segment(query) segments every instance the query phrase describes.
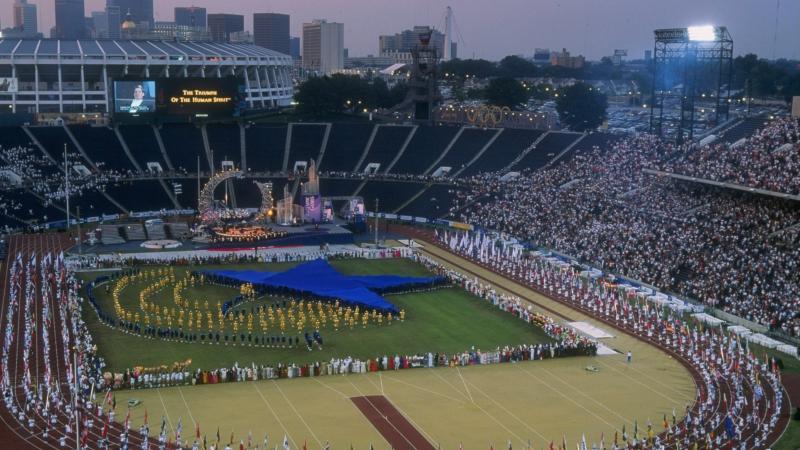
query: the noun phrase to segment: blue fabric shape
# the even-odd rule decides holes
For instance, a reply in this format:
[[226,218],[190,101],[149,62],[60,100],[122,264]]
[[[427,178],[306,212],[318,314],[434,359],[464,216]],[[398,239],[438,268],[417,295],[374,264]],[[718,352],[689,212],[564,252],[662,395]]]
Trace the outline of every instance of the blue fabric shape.
[[204,271],[204,273],[215,276],[227,281],[252,284],[256,287],[273,288],[281,288],[300,293],[306,293],[329,299],[338,299],[347,304],[396,313],[400,311],[379,294],[443,282],[443,277],[411,277],[391,275],[351,276],[341,274],[325,260],[318,259],[300,264],[284,272],[275,272],[252,270],[222,270]]

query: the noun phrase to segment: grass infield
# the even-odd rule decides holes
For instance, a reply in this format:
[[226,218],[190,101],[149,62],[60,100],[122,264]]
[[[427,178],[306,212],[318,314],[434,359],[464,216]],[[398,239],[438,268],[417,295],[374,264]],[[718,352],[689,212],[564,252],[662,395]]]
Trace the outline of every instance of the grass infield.
[[[484,349],[507,345],[530,344],[551,341],[540,328],[527,324],[457,287],[449,287],[426,292],[390,295],[389,300],[406,312],[405,320],[379,326],[372,323],[364,330],[359,323],[353,330],[345,328],[334,331],[330,324],[322,333],[325,344],[322,351],[315,348],[310,353],[302,343],[299,348],[269,348],[234,345],[177,342],[154,339],[128,334],[100,323],[92,309],[86,308],[84,313],[88,326],[109,369],[115,371],[139,365],[149,367],[191,359],[191,368],[214,368],[238,364],[298,363],[329,360],[334,357],[372,358],[386,354],[410,354],[422,352],[454,352],[466,350],[471,346]],[[430,275],[424,267],[406,259],[380,260],[333,260],[334,267],[346,274],[393,274],[411,276]],[[186,298],[198,296],[212,305],[231,298],[237,293],[233,288],[205,285],[184,290]],[[122,293],[120,302],[131,311],[138,305],[138,293],[147,282],[130,284]],[[274,271],[286,270],[295,264],[288,263],[252,265],[226,265],[225,269],[251,269],[259,267]],[[108,311],[113,311],[111,295],[102,287],[95,289],[96,300]],[[172,287],[166,287],[152,297],[157,304],[172,305]],[[195,267],[175,267],[176,278]],[[96,273],[84,273],[80,277],[87,282],[97,277]],[[203,265],[202,269],[212,269],[216,267]],[[292,329],[286,335],[297,335]]]

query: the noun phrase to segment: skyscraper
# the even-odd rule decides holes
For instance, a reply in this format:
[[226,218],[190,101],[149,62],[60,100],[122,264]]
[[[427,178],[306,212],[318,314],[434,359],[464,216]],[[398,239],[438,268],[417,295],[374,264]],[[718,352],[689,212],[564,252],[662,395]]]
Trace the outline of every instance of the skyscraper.
[[300,44],[301,42],[300,37],[290,37],[290,50],[289,54],[295,59],[299,59],[300,57]]
[[120,13],[123,19],[129,11],[133,21],[137,24],[146,22],[151,29],[154,23],[153,0],[106,0],[106,7],[119,7]]
[[55,0],[55,17],[54,38],[69,39],[80,39],[85,37],[86,33],[84,13],[84,0]]
[[117,39],[121,37],[121,22],[122,18],[118,7],[109,7],[104,11],[97,11],[90,13],[93,20],[93,37],[98,38],[104,38]]
[[218,42],[225,42],[230,40],[231,33],[244,31],[244,16],[232,14],[207,14],[207,24],[213,41]]
[[308,70],[315,71],[324,74],[330,74],[342,70],[344,65],[344,28],[342,23],[328,22],[324,20],[315,20],[311,23],[303,23],[303,40],[302,44],[303,50],[303,67]]
[[192,6],[190,7],[174,7],[174,17],[176,25],[181,26],[201,28],[206,28],[207,24],[207,13],[206,8]]
[[253,25],[254,43],[259,46],[277,51],[287,55],[290,53],[289,38],[289,20],[290,16],[286,14],[268,13],[255,13],[253,16]]
[[14,28],[22,32],[26,35],[34,35],[38,32],[37,15],[37,9],[36,5],[27,3],[27,0],[16,0],[13,6],[13,24]]

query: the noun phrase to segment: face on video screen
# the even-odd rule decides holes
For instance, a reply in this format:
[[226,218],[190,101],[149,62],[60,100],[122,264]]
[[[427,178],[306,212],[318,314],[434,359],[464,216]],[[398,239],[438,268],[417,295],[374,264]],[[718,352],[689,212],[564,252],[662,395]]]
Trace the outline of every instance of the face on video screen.
[[115,83],[115,108],[117,113],[139,114],[140,113],[151,113],[155,112],[155,81],[119,81]]

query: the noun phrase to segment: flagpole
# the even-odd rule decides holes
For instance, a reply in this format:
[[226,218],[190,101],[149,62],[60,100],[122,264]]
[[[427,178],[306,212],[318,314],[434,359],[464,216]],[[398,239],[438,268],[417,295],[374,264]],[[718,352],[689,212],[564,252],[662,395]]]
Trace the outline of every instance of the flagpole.
[[[76,450],[80,450],[80,440],[79,425],[78,396],[78,377],[77,356],[77,352],[73,352],[73,362],[75,374],[75,380],[74,387],[75,391],[73,397],[73,402],[75,410],[75,420],[76,442]],[[65,153],[66,156],[66,150]]]

